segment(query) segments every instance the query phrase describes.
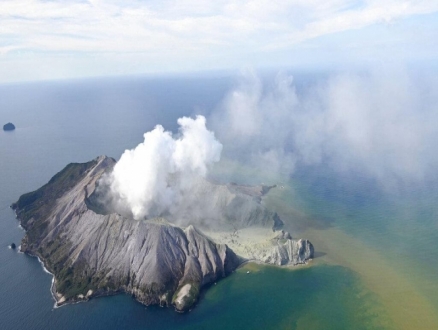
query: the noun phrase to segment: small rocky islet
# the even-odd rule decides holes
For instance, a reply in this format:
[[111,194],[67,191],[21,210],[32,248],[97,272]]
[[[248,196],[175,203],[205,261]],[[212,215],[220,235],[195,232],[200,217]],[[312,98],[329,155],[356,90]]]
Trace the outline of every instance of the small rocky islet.
[[15,130],[15,125],[12,123],[10,122],[4,125],[3,126],[3,130],[6,131],[11,131]]
[[[116,162],[113,158],[101,156],[89,162],[69,164],[46,184],[37,190],[23,195],[11,205],[26,233],[19,248],[26,254],[39,257],[46,269],[54,275],[54,281],[51,289],[57,305],[86,300],[93,297],[125,293],[131,294],[136,300],[146,305],[174,306],[177,311],[189,311],[197,301],[202,288],[227,276],[249,259],[235,253],[227,244],[215,242],[196,225],[178,226],[163,218],[136,220],[126,215],[121,215],[113,210],[105,210],[99,203],[99,179],[113,168]],[[267,210],[261,202],[263,195],[269,191],[261,186],[253,188],[246,186],[213,184],[206,181],[202,183],[202,190],[210,191],[213,197],[221,201],[217,211],[226,214],[229,222],[229,215],[234,214],[234,227],[262,226],[276,235],[271,247],[264,250],[260,258],[251,260],[278,265],[291,265],[304,264],[314,256],[314,246],[307,240],[293,239],[289,233],[280,230],[282,222],[277,213]]]

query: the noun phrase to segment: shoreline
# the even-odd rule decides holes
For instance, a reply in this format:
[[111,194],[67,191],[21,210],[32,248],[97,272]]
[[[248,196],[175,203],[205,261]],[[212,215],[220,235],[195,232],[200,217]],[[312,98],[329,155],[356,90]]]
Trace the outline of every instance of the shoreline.
[[[296,265],[280,265],[267,263],[257,258],[260,254],[260,250],[264,250],[275,245],[272,240],[279,234],[270,228],[262,227],[247,227],[249,228],[227,230],[218,232],[209,231],[205,234],[217,244],[225,244],[236,253],[236,255],[240,258],[241,262],[233,272],[237,271],[238,269],[250,264],[254,264],[260,266],[272,266],[278,268],[294,269]],[[65,305],[74,304],[88,301],[92,298],[116,295],[122,293],[127,294],[126,289],[120,288],[111,292],[99,290],[94,291],[90,289],[86,294],[83,294],[66,299],[63,295],[56,290],[57,280],[55,274],[50,271],[46,265],[46,260],[40,256],[27,251],[22,251],[22,245],[19,245],[19,252],[29,255],[31,257],[36,257],[44,272],[52,276],[50,288],[50,292],[54,302],[53,309],[59,308]],[[27,230],[22,225],[15,209],[14,212],[19,223],[18,227],[26,233],[22,240],[27,236]],[[144,305],[145,304],[133,297],[136,301]],[[301,265],[308,265],[309,262],[306,262]],[[250,253],[241,253],[245,250]]]
[[21,244],[19,247],[19,253],[21,253],[30,257],[35,258],[37,259],[43,269],[44,272],[52,276],[50,290],[51,295],[55,302],[53,306],[54,310],[55,309],[62,307],[66,305],[79,303],[88,301],[89,299],[67,301],[67,300],[61,302],[59,301],[63,299],[62,298],[58,299],[57,297],[56,286],[56,280],[55,275],[48,270],[45,265],[43,259],[36,255],[34,255],[30,253],[21,251]]
[[[51,275],[52,277],[50,289],[51,295],[55,302],[53,308],[56,309],[61,307],[67,304],[59,303],[59,301],[56,296],[55,281],[55,275],[49,271],[46,267],[43,259],[36,255],[34,255],[28,252],[24,252],[23,253],[21,243],[18,247],[18,253],[26,255],[37,259],[43,269],[44,272]],[[25,232],[25,236],[26,234],[26,229],[22,226],[21,221],[18,217],[17,212],[17,210],[12,208],[12,206],[9,207],[14,210],[15,218],[19,222],[18,227]]]
[[[122,290],[120,291],[118,290],[114,292],[106,292],[99,294],[84,296],[84,299],[79,299],[67,300],[61,301],[63,297],[57,298],[58,294],[56,291],[56,278],[54,274],[49,271],[45,265],[44,260],[38,256],[30,253],[21,251],[21,244],[18,250],[18,252],[33,258],[36,258],[40,264],[44,272],[52,276],[50,288],[50,292],[52,297],[54,301],[53,309],[57,309],[64,306],[87,302],[92,298],[96,298],[103,297],[112,296],[124,293],[124,294],[128,294],[127,292]],[[255,259],[248,259],[244,258],[244,260],[233,272],[233,273],[246,266],[249,266],[250,264],[254,264],[261,267],[272,267],[280,269],[296,270],[311,266],[310,263],[314,260],[312,259],[308,260],[305,264],[289,265],[281,265],[269,264],[259,260]],[[134,300],[143,305],[141,302],[134,298]],[[227,279],[225,278],[219,279],[221,280]],[[147,307],[150,305],[145,305]],[[164,307],[159,305],[157,306]]]
[[45,265],[42,259],[38,256],[23,252],[26,256],[27,255],[32,257],[36,257],[38,261],[41,265],[45,273],[49,274],[52,276],[50,290],[52,296],[55,301],[55,303],[53,307],[54,309],[59,308],[63,306],[63,304],[59,305],[58,302],[58,300],[55,295],[56,290],[55,289],[55,275],[48,270]]
[[308,260],[304,263],[295,264],[279,265],[266,263],[262,261],[255,259],[249,259],[242,262],[236,269],[237,270],[249,264],[255,264],[259,266],[270,267],[281,269],[295,270],[300,268],[309,267],[310,267],[314,260],[314,258]]

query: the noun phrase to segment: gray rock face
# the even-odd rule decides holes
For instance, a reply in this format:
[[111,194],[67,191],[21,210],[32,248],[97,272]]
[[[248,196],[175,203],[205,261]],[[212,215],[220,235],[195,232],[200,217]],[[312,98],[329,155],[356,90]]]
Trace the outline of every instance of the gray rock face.
[[[108,157],[100,157],[95,162],[69,191],[63,194],[43,217],[28,219],[23,225],[27,231],[21,246],[23,252],[36,255],[42,259],[48,269],[55,277],[55,284],[52,290],[59,304],[122,291],[130,293],[139,301],[145,304],[175,305],[178,310],[188,310],[196,300],[201,287],[228,275],[242,262],[226,245],[215,244],[191,225],[184,230],[163,221],[137,221],[114,214],[103,215],[95,213],[87,207],[85,200],[95,189],[96,180],[115,162]],[[21,209],[17,206],[17,215],[24,217],[26,208]]]
[[282,230],[273,238],[274,243],[275,242],[278,242],[280,240],[292,239],[292,237],[290,233],[286,231]]
[[261,259],[266,263],[272,264],[280,266],[287,265],[292,265],[305,264],[308,260],[313,258],[314,254],[314,249],[312,244],[307,240],[300,239],[296,240],[291,239],[287,238],[284,242],[278,240],[277,246],[274,247]]

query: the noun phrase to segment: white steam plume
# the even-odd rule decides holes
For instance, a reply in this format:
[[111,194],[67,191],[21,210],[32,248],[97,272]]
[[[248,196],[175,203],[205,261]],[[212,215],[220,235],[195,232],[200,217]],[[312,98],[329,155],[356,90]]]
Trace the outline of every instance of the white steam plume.
[[273,85],[266,85],[254,72],[246,72],[238,87],[229,93],[222,105],[212,116],[213,128],[224,145],[228,156],[237,157],[254,167],[267,171],[275,171],[286,176],[292,174],[296,167],[323,163],[338,171],[346,173],[360,172],[376,179],[385,185],[393,185],[399,182],[421,182],[438,167],[438,155],[435,148],[438,143],[438,84],[433,75],[415,75],[405,69],[384,69],[360,74],[338,74],[307,86],[298,92],[292,77],[284,74],[278,74]]
[[157,125],[154,130],[144,134],[144,141],[135,148],[124,152],[109,177],[110,187],[117,204],[124,207],[128,207],[135,219],[159,216],[175,207],[185,192],[190,191],[197,178],[206,176],[209,166],[220,160],[222,145],[215,137],[213,133],[206,128],[206,119],[202,116],[197,116],[196,119],[185,117],[178,119],[180,134],[179,138],[174,138],[171,132],[165,131],[161,125]]

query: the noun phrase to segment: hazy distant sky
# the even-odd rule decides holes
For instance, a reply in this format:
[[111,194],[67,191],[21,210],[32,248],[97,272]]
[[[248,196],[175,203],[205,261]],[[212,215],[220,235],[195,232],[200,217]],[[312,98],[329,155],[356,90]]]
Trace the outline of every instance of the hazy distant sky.
[[314,68],[375,62],[434,62],[438,54],[438,0],[403,1],[399,0],[293,0],[217,1],[193,0],[108,0],[62,0],[0,0],[0,82],[77,77],[194,71],[226,69],[277,67]]

